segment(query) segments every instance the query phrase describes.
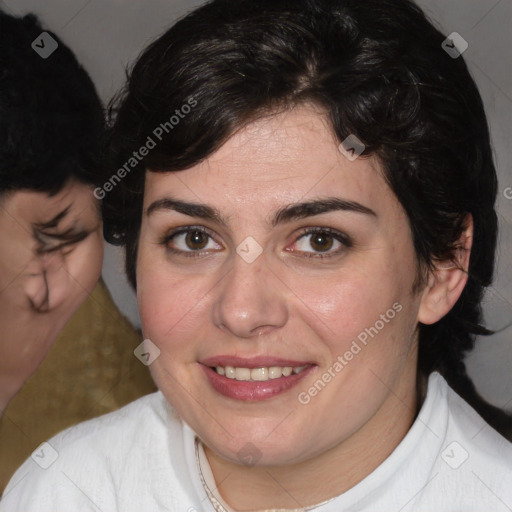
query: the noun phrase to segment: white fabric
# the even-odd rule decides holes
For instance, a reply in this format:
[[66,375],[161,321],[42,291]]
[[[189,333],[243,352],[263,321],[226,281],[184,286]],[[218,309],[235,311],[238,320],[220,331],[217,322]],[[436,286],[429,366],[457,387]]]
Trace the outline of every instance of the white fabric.
[[[219,504],[221,508],[222,512],[236,512],[222,497],[218,491],[216,482],[204,450],[202,443],[196,438],[196,458],[201,476],[202,476],[202,481],[210,500]],[[318,510],[318,505],[304,508],[284,509],[280,508],[264,512],[308,512],[312,510]],[[334,497],[321,503],[326,503],[334,499]]]
[[[161,392],[142,398],[117,411],[75,426],[57,435],[23,464],[12,478],[0,503],[0,512],[197,512],[214,512],[200,480],[192,430],[179,419],[167,403]],[[438,373],[430,375],[427,395],[418,417],[406,436],[389,457],[374,471],[349,491],[316,508],[315,512],[371,511],[380,512],[452,512],[510,512],[512,508],[512,445],[492,429],[451,389]],[[46,470],[38,465],[52,460],[52,447],[59,456]]]

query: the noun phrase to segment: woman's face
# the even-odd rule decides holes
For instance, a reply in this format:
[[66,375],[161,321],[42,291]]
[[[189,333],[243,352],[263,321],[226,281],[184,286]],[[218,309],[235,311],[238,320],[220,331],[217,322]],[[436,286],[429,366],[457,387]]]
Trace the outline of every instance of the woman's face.
[[256,121],[235,134],[214,155],[188,170],[171,173],[147,173],[137,267],[138,300],[144,334],[161,352],[151,365],[153,377],[167,399],[207,445],[223,458],[235,462],[259,459],[260,463],[283,465],[315,457],[362,433],[373,431],[392,417],[410,419],[414,414],[416,358],[416,328],[421,296],[411,294],[416,275],[416,260],[407,216],[381,175],[376,159],[348,158],[341,152],[324,116],[312,107],[302,107]]

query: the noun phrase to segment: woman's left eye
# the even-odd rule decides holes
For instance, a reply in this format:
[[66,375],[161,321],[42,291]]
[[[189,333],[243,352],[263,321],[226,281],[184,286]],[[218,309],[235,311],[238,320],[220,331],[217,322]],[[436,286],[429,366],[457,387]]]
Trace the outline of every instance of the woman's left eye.
[[341,253],[345,249],[352,246],[352,242],[348,236],[344,234],[329,228],[310,228],[303,231],[301,235],[294,244],[295,248],[288,251],[295,252],[312,253],[307,257],[329,257]]

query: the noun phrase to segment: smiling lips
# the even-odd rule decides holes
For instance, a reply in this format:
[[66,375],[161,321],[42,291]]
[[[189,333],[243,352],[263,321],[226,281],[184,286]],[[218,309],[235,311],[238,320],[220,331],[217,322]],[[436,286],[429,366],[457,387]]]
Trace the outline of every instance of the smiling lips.
[[239,400],[254,401],[267,399],[280,394],[290,389],[309,373],[315,365],[308,363],[270,358],[263,358],[245,359],[230,357],[219,357],[209,359],[202,362],[201,366],[214,390],[227,397]]

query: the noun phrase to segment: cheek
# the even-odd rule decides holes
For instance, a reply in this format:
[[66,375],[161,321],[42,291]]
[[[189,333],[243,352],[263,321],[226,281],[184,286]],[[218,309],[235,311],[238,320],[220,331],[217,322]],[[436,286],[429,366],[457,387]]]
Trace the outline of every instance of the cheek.
[[202,311],[202,301],[208,289],[203,275],[185,275],[173,273],[158,257],[150,256],[141,247],[137,262],[137,300],[144,336],[149,338],[156,344],[160,346],[177,339],[184,339],[183,335],[188,332],[197,330],[201,318],[204,323],[206,312]]
[[102,268],[104,247],[101,228],[90,235],[87,239],[82,242],[81,246],[77,248],[76,253],[72,255],[76,260],[77,278],[87,290],[92,290],[100,277]]
[[295,295],[301,299],[297,303],[297,307],[302,311],[301,316],[306,317],[307,322],[329,347],[332,357],[342,354],[347,350],[353,340],[380,319],[380,315],[386,313],[396,301],[400,300],[400,288],[396,281],[397,277],[385,272],[380,272],[371,269],[364,271],[353,269],[341,271],[335,276],[324,280],[301,279],[294,287]]

